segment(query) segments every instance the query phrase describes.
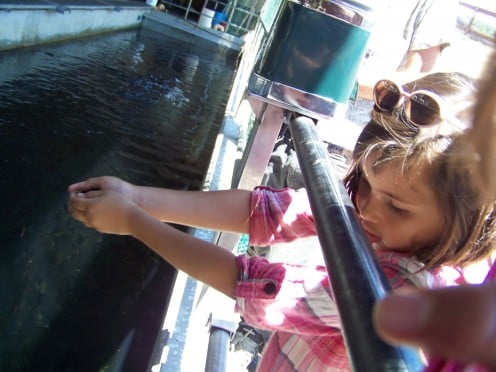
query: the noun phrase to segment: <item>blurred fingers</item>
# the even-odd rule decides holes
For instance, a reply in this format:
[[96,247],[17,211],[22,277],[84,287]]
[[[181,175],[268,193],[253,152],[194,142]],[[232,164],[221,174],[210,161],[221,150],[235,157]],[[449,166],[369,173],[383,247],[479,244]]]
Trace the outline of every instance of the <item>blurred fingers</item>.
[[394,292],[376,305],[374,312],[374,325],[379,335],[388,342],[408,344],[421,347],[430,354],[441,357],[454,359],[463,362],[479,360],[488,363],[496,363],[494,352],[496,348],[496,284],[480,286],[466,286],[447,288],[435,290],[419,290],[411,289]]
[[84,193],[91,190],[100,189],[101,180],[101,176],[96,178],[90,178],[84,181],[75,183],[70,185],[68,188],[69,193],[76,192],[82,192]]

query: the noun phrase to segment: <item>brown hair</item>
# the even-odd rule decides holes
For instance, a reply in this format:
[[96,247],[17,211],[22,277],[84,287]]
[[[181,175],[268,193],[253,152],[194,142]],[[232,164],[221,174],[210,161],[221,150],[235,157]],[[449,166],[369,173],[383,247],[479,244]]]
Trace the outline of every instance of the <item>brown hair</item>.
[[[419,128],[407,123],[403,118],[402,107],[389,112],[372,111],[372,119],[363,130],[354,149],[352,165],[345,179],[345,185],[354,203],[361,176],[361,163],[373,154],[373,167],[379,167],[392,162],[400,163],[402,174],[406,177],[414,177],[422,171],[427,170],[425,174],[443,213],[445,229],[437,244],[426,247],[416,253],[417,258],[425,264],[424,270],[443,264],[465,265],[488,256],[493,248],[496,226],[493,216],[495,203],[491,200],[481,200],[478,195],[478,191],[470,180],[470,169],[465,166],[452,166],[453,152],[459,150],[462,137],[461,132],[455,129],[446,122],[431,128]],[[472,102],[475,89],[474,79],[459,73],[434,73],[404,85],[404,89],[411,92],[419,89],[432,91],[442,97],[458,118],[465,122],[471,122],[471,108],[466,102]]]

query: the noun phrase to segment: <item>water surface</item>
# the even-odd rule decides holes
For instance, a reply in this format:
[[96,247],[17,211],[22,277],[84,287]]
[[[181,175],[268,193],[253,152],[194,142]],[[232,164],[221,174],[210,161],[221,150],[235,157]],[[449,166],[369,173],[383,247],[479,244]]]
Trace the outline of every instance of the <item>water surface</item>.
[[71,183],[88,177],[106,174],[118,176],[135,183],[181,189],[198,189],[202,184],[227,103],[237,56],[232,52],[201,40],[179,39],[145,30],[134,30],[74,41],[0,53],[0,204],[3,210],[0,226],[0,370],[58,371],[145,370],[166,309],[176,272],[157,256],[132,238],[99,234],[71,219],[66,210],[67,186]]

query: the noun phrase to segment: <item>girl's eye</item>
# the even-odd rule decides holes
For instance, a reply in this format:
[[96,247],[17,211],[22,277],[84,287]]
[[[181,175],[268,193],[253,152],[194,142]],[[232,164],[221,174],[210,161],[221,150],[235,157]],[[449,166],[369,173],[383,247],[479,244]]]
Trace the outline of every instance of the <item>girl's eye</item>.
[[388,208],[389,209],[393,212],[400,215],[404,215],[408,214],[408,212],[407,210],[396,207],[390,199],[386,204]]

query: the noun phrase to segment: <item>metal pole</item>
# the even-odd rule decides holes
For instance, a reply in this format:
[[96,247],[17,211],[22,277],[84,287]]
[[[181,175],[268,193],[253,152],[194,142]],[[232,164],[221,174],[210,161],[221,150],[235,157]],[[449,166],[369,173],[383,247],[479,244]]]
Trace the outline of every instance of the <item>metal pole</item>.
[[372,309],[375,302],[383,297],[390,289],[389,283],[376,261],[370,245],[360,225],[353,205],[342,182],[335,174],[332,164],[315,127],[314,122],[308,117],[300,116],[292,121],[289,125],[309,198],[319,239],[322,249],[335,299],[341,319],[343,332],[352,367],[356,371],[421,371],[423,367],[417,352],[409,348],[391,346],[382,341],[375,333],[372,323]]
[[228,371],[227,366],[227,362],[231,337],[236,331],[238,324],[234,322],[222,319],[210,319],[210,332],[206,363],[204,372],[223,372]]

